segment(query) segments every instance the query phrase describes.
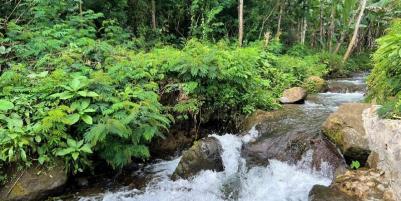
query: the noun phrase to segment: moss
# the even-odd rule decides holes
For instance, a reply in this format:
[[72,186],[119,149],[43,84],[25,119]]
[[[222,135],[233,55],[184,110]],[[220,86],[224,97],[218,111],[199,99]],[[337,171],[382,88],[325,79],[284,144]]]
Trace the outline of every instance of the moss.
[[306,89],[308,92],[309,93],[313,93],[324,92],[327,88],[327,84],[325,80],[317,76],[312,76],[308,78],[303,82],[302,87]]
[[9,195],[9,197],[20,197],[24,195],[25,195],[26,191],[22,185],[20,184],[22,183],[17,182],[16,184],[11,191]]

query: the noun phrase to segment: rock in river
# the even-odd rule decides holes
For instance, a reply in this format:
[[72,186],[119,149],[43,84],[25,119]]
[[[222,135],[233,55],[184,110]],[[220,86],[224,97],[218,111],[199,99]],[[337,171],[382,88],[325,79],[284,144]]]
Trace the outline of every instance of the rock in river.
[[309,165],[314,169],[319,170],[322,168],[323,163],[329,164],[332,168],[334,174],[337,169],[345,167],[345,162],[341,155],[338,152],[334,145],[327,140],[320,134],[300,133],[286,133],[288,134],[270,137],[257,142],[248,144],[243,147],[242,156],[252,165],[266,165],[270,159],[274,159],[287,162],[294,164],[302,160],[305,155],[311,152],[311,160]]
[[59,163],[54,167],[48,169],[40,167],[31,167],[25,170],[19,171],[12,173],[12,179],[5,186],[0,189],[0,195],[1,201],[20,201],[39,200],[46,197],[51,194],[56,193],[66,184],[67,180],[67,174],[64,168],[64,163]]
[[222,149],[220,142],[216,138],[212,137],[208,137],[198,141],[188,150],[184,152],[180,161],[177,167],[172,176],[173,179],[183,178],[185,179],[195,175],[202,170],[206,170],[223,171],[224,167],[223,162],[221,157]]
[[282,97],[279,99],[280,103],[284,104],[288,104],[301,103],[304,101],[307,96],[307,91],[304,89],[300,87],[294,87],[284,91]]
[[339,147],[342,152],[348,163],[355,160],[359,161],[364,167],[370,152],[368,142],[363,123],[362,116],[363,111],[371,106],[370,104],[356,103],[345,103],[347,104],[342,104],[336,112],[331,114],[324,123],[322,129],[323,133],[334,143]]
[[309,201],[355,201],[357,200],[343,193],[338,190],[328,187],[320,185],[315,185],[312,189],[309,194]]

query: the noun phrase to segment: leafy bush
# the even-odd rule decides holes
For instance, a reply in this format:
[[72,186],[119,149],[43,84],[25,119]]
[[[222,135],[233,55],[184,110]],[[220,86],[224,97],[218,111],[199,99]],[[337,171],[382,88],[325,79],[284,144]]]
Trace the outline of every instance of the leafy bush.
[[320,59],[318,55],[305,56],[304,58],[296,57],[288,55],[284,55],[276,58],[274,62],[276,67],[287,73],[294,75],[298,83],[300,83],[306,78],[310,76],[320,76],[318,77],[324,76],[327,72],[328,71],[327,67],[328,66],[323,63],[320,62]]
[[373,55],[374,67],[371,74],[368,79],[368,98],[375,101],[380,104],[384,104],[384,106],[380,113],[385,117],[401,119],[401,53],[400,55],[401,49],[401,20],[395,20],[384,37],[377,40],[379,46],[377,50]]

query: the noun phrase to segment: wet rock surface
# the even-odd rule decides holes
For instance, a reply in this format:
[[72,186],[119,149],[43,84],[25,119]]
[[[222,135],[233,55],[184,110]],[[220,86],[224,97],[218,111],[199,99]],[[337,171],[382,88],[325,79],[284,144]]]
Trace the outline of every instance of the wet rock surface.
[[282,97],[279,99],[280,103],[284,104],[288,104],[303,103],[303,102],[307,96],[307,91],[304,89],[300,87],[294,87],[284,91]]
[[315,185],[312,189],[309,194],[309,201],[356,201],[356,199],[351,197],[344,193],[336,189],[320,185]]
[[365,131],[362,118],[362,112],[371,106],[370,104],[356,103],[347,103],[341,105],[338,110],[330,115],[324,123],[322,127],[323,133],[334,143],[338,146],[346,159],[348,163],[357,160],[364,166],[366,165],[366,161],[370,153],[368,142]]
[[385,172],[380,170],[374,169],[358,169],[360,170],[348,171],[341,175],[337,176],[334,182],[331,186],[332,189],[336,189],[346,194],[351,197],[355,198],[362,201],[396,201],[393,192],[390,187],[390,182],[385,176]]
[[56,166],[48,169],[43,167],[32,167],[21,171],[17,171],[12,174],[12,180],[8,182],[5,186],[0,189],[0,195],[1,201],[22,201],[39,200],[48,196],[54,193],[60,192],[67,181],[67,174],[64,168],[64,164],[59,162]]
[[216,138],[212,137],[208,137],[198,141],[188,150],[184,152],[180,161],[172,176],[173,179],[183,178],[185,179],[195,175],[199,172],[203,170],[207,170],[222,171],[224,170],[223,162],[221,157],[222,149],[220,142]]
[[253,165],[267,165],[269,159],[274,159],[287,162],[291,164],[295,164],[301,160],[310,150],[312,155],[311,168],[319,170],[325,165],[329,165],[333,170],[333,175],[337,168],[344,168],[346,165],[344,159],[338,152],[335,146],[322,136],[318,134],[314,135],[307,133],[289,133],[289,134],[268,138],[264,140],[249,144],[244,146],[242,154],[247,161],[248,164]]

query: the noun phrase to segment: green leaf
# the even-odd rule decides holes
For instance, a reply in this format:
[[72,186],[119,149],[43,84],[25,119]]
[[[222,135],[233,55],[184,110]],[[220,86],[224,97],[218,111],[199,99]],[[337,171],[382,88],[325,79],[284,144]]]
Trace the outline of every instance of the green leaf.
[[95,92],[89,91],[91,92],[85,91],[79,91],[77,92],[80,96],[85,97],[98,97],[99,95]]
[[83,110],[87,108],[88,108],[88,107],[90,104],[90,100],[88,99],[86,99],[82,101],[81,104],[81,109]]
[[5,46],[0,46],[0,54],[6,54],[6,50]]
[[93,123],[92,117],[86,114],[85,114],[81,116],[82,120],[87,124],[92,125]]
[[80,148],[80,151],[82,151],[86,153],[93,153],[89,144],[86,144]]
[[92,127],[89,132],[85,133],[85,140],[93,145],[96,145],[100,140],[100,142],[104,140],[106,136],[108,130],[106,125],[104,124],[99,124],[92,126]]
[[25,162],[27,161],[27,156],[25,150],[21,148],[20,151],[20,155],[22,160]]
[[50,96],[52,98],[58,98],[62,100],[72,99],[70,98],[74,97],[74,94],[70,92],[66,91],[67,92],[57,93]]
[[63,149],[60,150],[56,152],[56,155],[59,156],[64,156],[69,154],[75,151],[77,149],[70,147],[69,148]]
[[80,118],[80,115],[78,114],[70,114],[72,115],[68,115],[64,118],[63,122],[68,125],[72,125],[78,122]]
[[38,159],[38,161],[42,166],[46,160],[46,157],[42,156],[41,155]]
[[73,153],[72,154],[72,158],[75,160],[77,160],[79,155],[79,152],[75,152]]
[[41,138],[38,134],[37,136],[34,137],[36,138],[34,138],[37,143],[40,143],[41,142]]
[[77,142],[75,140],[71,139],[67,139],[67,145],[70,147],[78,147],[77,144]]
[[360,167],[361,166],[359,161],[352,161],[351,166],[352,169],[359,169]]
[[72,91],[77,91],[82,87],[81,82],[78,78],[74,78],[70,84],[70,87],[74,90]]
[[149,126],[145,126],[144,129],[142,136],[143,134],[143,136],[146,141],[150,141],[153,137],[156,132],[157,129],[154,127]]
[[11,147],[8,151],[8,160],[11,161],[13,159],[14,153],[13,147]]
[[109,119],[108,121],[110,132],[119,136],[123,138],[128,138],[131,132],[131,130],[124,125],[121,121],[113,119]]
[[5,100],[0,100],[0,111],[6,111],[14,108],[14,104],[12,102]]

